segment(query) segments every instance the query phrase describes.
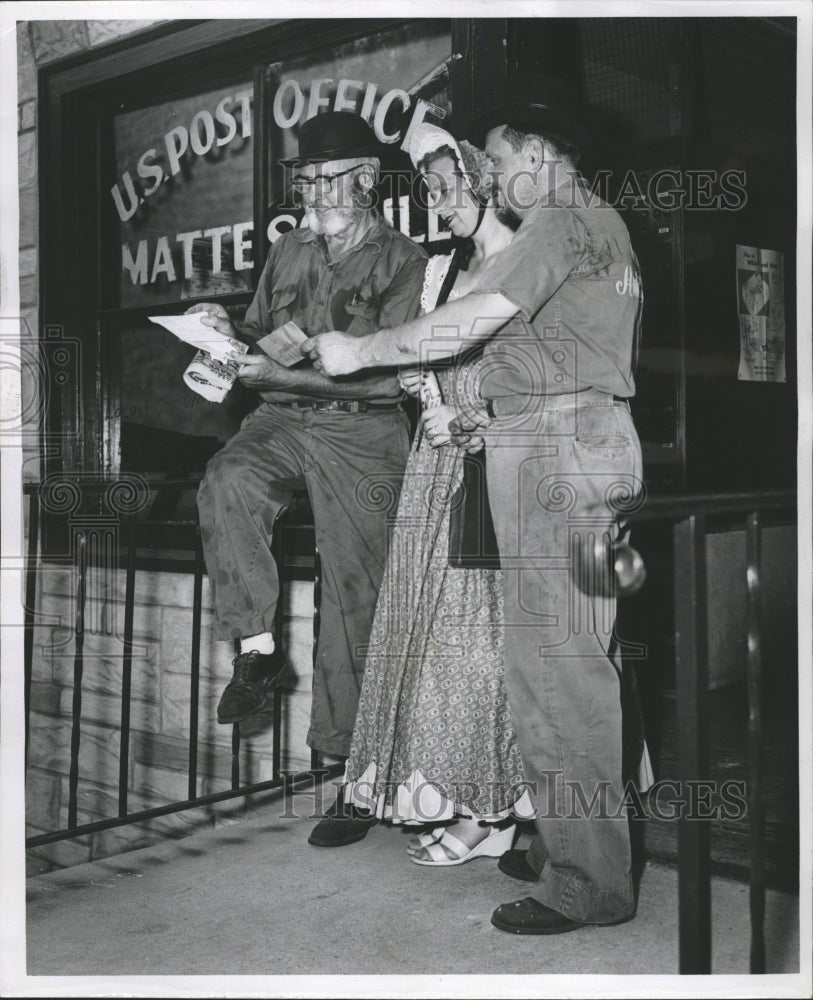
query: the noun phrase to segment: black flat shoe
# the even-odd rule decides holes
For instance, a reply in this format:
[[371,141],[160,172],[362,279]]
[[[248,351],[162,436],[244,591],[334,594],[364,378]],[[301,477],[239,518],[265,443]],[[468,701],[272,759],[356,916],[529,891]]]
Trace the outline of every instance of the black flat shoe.
[[527,850],[511,849],[502,854],[498,863],[498,868],[504,873],[515,879],[531,882],[539,881],[539,875],[530,865],[527,860]]
[[569,932],[588,925],[574,921],[531,897],[527,897],[521,900],[504,904],[496,908],[491,917],[491,923],[500,930],[521,935],[551,935]]
[[345,803],[341,789],[337,800],[328,810],[325,816],[313,829],[308,839],[308,843],[314,846],[327,847],[345,846],[363,840],[369,829],[379,821],[370,813],[357,809],[354,805]]

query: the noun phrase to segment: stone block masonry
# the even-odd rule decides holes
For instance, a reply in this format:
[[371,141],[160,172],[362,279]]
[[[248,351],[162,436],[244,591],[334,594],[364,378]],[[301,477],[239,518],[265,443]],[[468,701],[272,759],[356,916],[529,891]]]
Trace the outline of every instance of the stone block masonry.
[[[191,683],[193,578],[190,574],[137,571],[131,680],[131,730],[129,738],[128,809],[132,812],[187,799],[192,691]],[[67,826],[75,644],[73,578],[71,571],[44,566],[39,571],[31,698],[30,735],[26,789],[27,832],[30,836]],[[117,816],[121,737],[120,729],[123,658],[124,570],[115,571],[104,608],[94,608],[85,635],[79,763],[78,823],[88,823]],[[209,585],[203,587],[198,716],[197,795],[204,795],[230,788],[232,727],[217,725],[215,711],[222,689],[231,677],[232,645],[215,639]],[[283,695],[280,739],[283,769],[306,770],[310,765],[310,749],[305,745],[310,713],[312,670],[313,584],[295,580],[284,590],[284,644],[296,674],[290,690]],[[104,857],[242,815],[251,804],[239,799],[31,850],[27,861],[30,875]],[[270,711],[241,726],[240,783],[265,781],[273,778],[273,723]]]

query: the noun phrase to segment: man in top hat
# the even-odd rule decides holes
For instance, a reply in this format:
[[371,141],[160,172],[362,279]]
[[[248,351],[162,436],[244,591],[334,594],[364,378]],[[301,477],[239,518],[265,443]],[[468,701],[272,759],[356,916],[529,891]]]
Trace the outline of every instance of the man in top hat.
[[[386,557],[388,514],[394,513],[408,453],[408,425],[396,372],[385,370],[337,379],[318,372],[308,362],[286,369],[256,349],[242,359],[239,380],[259,392],[260,403],[225,447],[209,462],[198,495],[199,517],[219,639],[240,641],[232,678],[218,702],[218,722],[240,722],[265,708],[267,691],[278,682],[287,664],[282,650],[275,649],[272,632],[279,591],[278,570],[269,545],[276,516],[288,505],[295,490],[306,489],[311,503],[322,570],[319,637],[308,745],[328,755],[344,758],[348,754],[364,664],[364,655]],[[221,305],[201,304],[189,309],[207,314],[202,321],[220,332],[252,343],[291,320],[309,335],[337,328],[353,339],[407,321],[418,313],[426,255],[414,242],[388,226],[373,206],[382,149],[368,123],[352,112],[327,112],[304,122],[299,135],[299,156],[291,162],[292,186],[305,211],[304,226],[284,234],[271,246],[256,293],[237,331]],[[363,836],[367,828],[351,822],[339,824],[339,836]]]
[[319,370],[335,374],[456,354],[474,341],[486,341],[480,388],[491,423],[481,428],[476,415],[452,425],[460,445],[475,431],[486,438],[488,492],[505,581],[506,679],[511,709],[536,810],[537,834],[527,852],[510,851],[499,861],[503,872],[528,882],[529,896],[496,908],[491,922],[500,929],[520,934],[550,934],[627,920],[635,913],[629,838],[621,776],[621,714],[618,664],[612,640],[616,606],[606,559],[626,513],[640,501],[641,453],[626,400],[634,394],[632,361],[642,302],[638,265],[621,216],[587,189],[576,168],[584,131],[569,105],[567,87],[549,78],[514,78],[474,123],[468,135],[475,144],[485,142],[504,215],[520,223],[513,241],[485,266],[473,291],[424,317],[358,341],[332,331],[303,344]]

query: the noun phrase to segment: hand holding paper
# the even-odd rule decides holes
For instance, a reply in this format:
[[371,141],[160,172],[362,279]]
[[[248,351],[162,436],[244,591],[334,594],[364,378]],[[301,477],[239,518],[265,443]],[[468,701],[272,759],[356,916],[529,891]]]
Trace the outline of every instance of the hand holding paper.
[[304,360],[300,347],[308,337],[293,321],[289,321],[257,341],[257,346],[273,360],[287,368],[292,366]]
[[199,310],[188,314],[150,317],[151,321],[163,326],[181,340],[198,349],[192,361],[185,371],[183,377],[185,384],[209,401],[221,403],[236,379],[239,370],[238,361],[248,350],[247,346],[206,325],[202,320],[209,313]]
[[233,361],[248,350],[245,345],[221,333],[202,322],[202,317],[209,314],[202,312],[196,312],[179,315],[155,316],[148,317],[151,321],[163,326],[181,340],[210,355],[216,361],[223,364]]

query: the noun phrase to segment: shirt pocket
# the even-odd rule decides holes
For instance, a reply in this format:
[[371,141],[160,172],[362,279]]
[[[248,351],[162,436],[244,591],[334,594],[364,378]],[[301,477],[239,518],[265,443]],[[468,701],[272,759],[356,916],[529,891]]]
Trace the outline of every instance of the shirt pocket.
[[378,329],[379,304],[375,300],[361,300],[347,302],[345,306],[345,311],[350,318],[345,332],[358,336],[373,332]]
[[296,287],[284,287],[276,290],[272,293],[269,305],[269,310],[274,328],[278,327],[291,320],[294,314],[298,297],[298,291]]

